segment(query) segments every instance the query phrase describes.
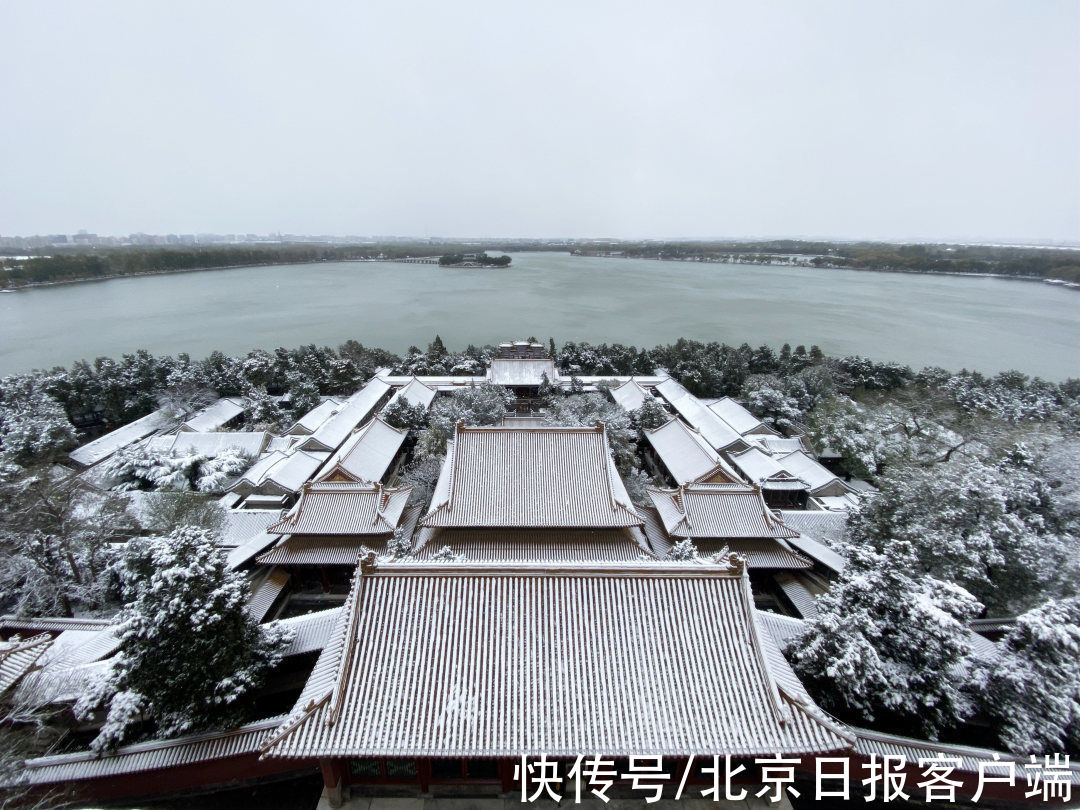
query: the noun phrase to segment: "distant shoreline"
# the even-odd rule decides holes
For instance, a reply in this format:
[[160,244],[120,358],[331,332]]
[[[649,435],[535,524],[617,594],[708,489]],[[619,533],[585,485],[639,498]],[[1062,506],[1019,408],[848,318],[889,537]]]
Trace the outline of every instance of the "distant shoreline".
[[628,259],[677,263],[685,264],[731,265],[770,267],[793,267],[810,271],[829,270],[845,270],[857,272],[902,274],[934,276],[952,276],[974,278],[991,278],[1045,283],[1066,289],[1080,290],[1080,283],[1072,282],[1061,279],[1037,276],[1004,274],[1000,273],[968,273],[956,271],[944,271],[874,268],[863,266],[812,266],[805,263],[781,260],[766,262],[751,262],[700,260],[691,260],[650,256],[595,256],[587,254],[576,254],[571,252],[571,256],[582,258]]
[[[849,266],[812,266],[799,262],[780,260],[765,262],[714,261],[710,260],[690,261],[682,259],[651,256],[596,256],[568,251],[569,256],[580,258],[630,259],[688,264],[794,267],[811,271],[824,270],[846,270],[860,272],[1003,279],[1045,283],[1055,287],[1080,291],[1080,283],[1054,278],[994,273],[969,273],[954,271],[892,269]],[[0,288],[0,292],[5,293],[37,288],[87,283],[120,279],[263,267],[337,263],[378,263],[423,264],[402,259],[343,258],[339,259],[317,259],[282,262],[269,262],[149,271],[27,283],[17,286]],[[470,265],[451,265],[451,269]],[[437,258],[433,257],[409,257],[418,259]]]
[[113,274],[51,281],[31,282],[13,287],[5,287],[0,290],[6,292],[16,292],[27,289],[86,283],[131,278],[204,272],[224,270],[315,264],[344,263],[372,263],[381,262],[406,264],[410,262],[392,259],[362,259],[338,259],[328,260],[322,259],[300,260],[285,262],[267,262],[167,270],[145,271],[134,273]]

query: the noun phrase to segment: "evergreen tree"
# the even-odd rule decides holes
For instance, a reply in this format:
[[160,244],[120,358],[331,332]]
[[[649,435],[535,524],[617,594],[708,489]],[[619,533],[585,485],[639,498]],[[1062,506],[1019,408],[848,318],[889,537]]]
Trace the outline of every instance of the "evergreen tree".
[[647,397],[640,407],[630,413],[631,423],[640,431],[651,430],[666,424],[672,417],[661,403],[654,397]]
[[796,672],[825,709],[868,723],[881,723],[906,733],[924,734],[935,740],[939,732],[966,718],[973,709],[963,689],[971,647],[965,624],[982,609],[978,602],[962,588],[925,575],[914,574],[914,555],[904,543],[894,543],[881,554],[863,547],[852,548],[845,572],[831,590],[817,600],[819,615],[808,621],[802,635],[793,640],[788,652]]
[[119,651],[110,674],[78,702],[75,713],[84,718],[107,704],[107,720],[91,747],[99,751],[115,747],[140,717],[152,718],[160,736],[167,737],[204,729],[232,727],[244,721],[245,702],[262,683],[268,669],[279,662],[289,633],[279,625],[259,626],[245,609],[247,590],[242,574],[229,570],[209,533],[182,527],[169,535],[130,541],[119,570],[125,603],[121,616]]
[[1020,616],[1001,644],[1001,654],[992,660],[981,662],[976,669],[974,694],[983,701],[984,709],[995,721],[1001,743],[1019,756],[1066,751],[1074,755],[1080,754],[1080,596],[1049,602]]

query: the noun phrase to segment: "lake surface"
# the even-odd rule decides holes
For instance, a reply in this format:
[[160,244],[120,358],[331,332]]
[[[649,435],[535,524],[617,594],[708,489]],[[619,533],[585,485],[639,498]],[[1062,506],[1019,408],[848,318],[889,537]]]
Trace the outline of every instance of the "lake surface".
[[184,352],[200,358],[216,348],[230,354],[311,343],[336,346],[348,339],[401,352],[412,344],[424,346],[438,332],[449,348],[527,337],[626,343],[649,347],[684,337],[738,344],[818,344],[827,354],[860,354],[883,360],[994,372],[1012,367],[1053,380],[1080,376],[1080,293],[1040,283],[1001,279],[582,257],[551,253],[516,254],[509,270],[455,269],[395,263],[329,263],[248,268],[132,278],[33,289],[0,295],[0,375],[146,349],[157,355]]

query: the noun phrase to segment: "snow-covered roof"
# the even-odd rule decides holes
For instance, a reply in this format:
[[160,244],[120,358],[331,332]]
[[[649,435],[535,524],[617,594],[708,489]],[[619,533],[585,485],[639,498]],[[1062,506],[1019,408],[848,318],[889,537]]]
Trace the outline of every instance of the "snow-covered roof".
[[16,699],[31,705],[43,705],[77,700],[92,679],[111,668],[112,664],[108,658],[121,646],[116,624],[102,629],[77,629],[65,630],[55,637],[48,649],[37,662],[37,668],[24,677],[16,692]]
[[554,528],[615,527],[641,524],[613,462],[603,424],[592,427],[513,428],[509,427],[457,427],[453,447],[448,452],[429,512],[420,525],[443,527],[503,527]]
[[417,559],[426,560],[447,546],[467,561],[534,562],[632,562],[653,555],[636,528],[606,529],[531,529],[509,528],[473,529],[426,529],[421,529],[414,544],[413,553]]
[[793,472],[784,468],[778,461],[755,447],[752,447],[741,452],[734,452],[729,454],[731,461],[743,474],[748,480],[765,490],[775,491],[780,490],[808,490],[808,484]]
[[[961,772],[978,775],[981,762],[1015,763],[1016,783],[1014,794],[1010,798],[1023,799],[1025,791],[1029,789],[1023,766],[1028,762],[1025,758],[1011,755],[1005,752],[941,742],[913,739],[866,729],[851,727],[851,731],[856,735],[856,752],[866,758],[876,754],[879,759],[886,756],[902,756],[908,764],[918,763],[922,760],[936,760],[942,756],[958,758],[959,762],[956,767],[957,773],[952,779],[958,779]],[[1080,762],[1067,765],[1069,780],[1074,787],[1080,787]],[[986,775],[1000,777],[1005,775],[1003,768],[990,768],[985,770]]]
[[837,573],[842,573],[847,565],[843,557],[810,535],[800,532],[797,537],[789,538],[789,544],[805,555]]
[[64,784],[90,779],[145,772],[252,754],[256,753],[271,731],[281,724],[282,717],[275,717],[254,722],[226,732],[210,732],[164,740],[155,740],[120,747],[113,753],[108,754],[86,751],[30,759],[25,762],[25,772],[28,782],[35,785]]
[[784,469],[806,482],[810,486],[810,495],[830,495],[841,496],[854,490],[833,473],[803,451],[796,451],[780,457],[776,460]]
[[545,373],[550,384],[557,384],[559,376],[552,359],[548,358],[493,358],[487,373],[487,381],[492,384],[509,387],[522,386],[541,386]]
[[377,416],[353,433],[317,474],[316,480],[344,480],[377,482],[381,481],[408,435],[408,429],[395,429]]
[[355,536],[392,534],[399,523],[411,492],[412,487],[386,488],[380,484],[324,481],[304,485],[297,502],[283,519],[267,528],[268,533],[283,535],[340,535]]
[[644,430],[644,435],[677,484],[704,481],[737,483],[743,480],[695,429],[688,427],[680,418],[673,418],[665,424],[652,430]]
[[286,435],[311,435],[334,414],[338,411],[343,401],[339,398],[327,397],[321,403],[301,417],[286,431]]
[[745,437],[747,441],[769,455],[784,455],[795,451],[808,449],[802,437],[798,436],[792,437],[786,437],[767,435],[752,434]]
[[617,404],[628,412],[637,410],[648,399],[653,398],[651,394],[636,381],[632,378],[617,387],[610,389],[610,393]]
[[210,432],[218,430],[243,414],[245,409],[245,404],[242,399],[234,398],[222,398],[200,411],[188,420],[181,424],[180,430],[186,432]]
[[280,520],[282,514],[280,509],[244,509],[240,510],[230,509],[225,512],[225,521],[222,529],[219,545],[229,547],[237,547],[244,544],[254,537],[264,532],[267,527]]
[[723,397],[712,402],[708,405],[709,409],[741,435],[753,434],[778,436],[777,431],[764,423],[743,406],[729,397]]
[[710,445],[716,450],[741,449],[748,446],[741,435],[676,381],[669,378],[658,384],[655,388],[674,409],[692,426],[697,429]]
[[376,565],[367,559],[359,566],[343,615],[290,716],[264,747],[264,757],[283,758],[402,756],[455,757],[573,756],[583,751],[605,756],[714,754],[744,756],[823,753],[848,749],[853,741],[847,730],[795,689],[770,650],[771,642],[757,624],[746,570],[699,564],[585,565],[484,565],[400,563]]
[[226,557],[226,563],[229,568],[234,570],[242,567],[266,549],[280,540],[280,537],[263,531],[251,538],[243,544],[231,550]]
[[689,484],[673,490],[647,488],[648,493],[659,514],[669,537],[680,537],[730,539],[737,538],[788,538],[796,536],[797,532],[784,525],[767,507],[758,488],[738,484]]
[[264,574],[256,576],[252,581],[250,594],[246,604],[247,610],[256,621],[262,621],[266,616],[282,591],[286,588],[291,578],[288,572],[278,568],[272,568]]
[[808,507],[813,508],[815,507],[823,511],[844,512],[858,508],[861,504],[859,496],[852,492],[841,495],[822,495],[812,496],[808,502]]
[[332,633],[342,609],[337,607],[279,620],[278,624],[289,628],[294,634],[292,639],[284,650],[284,656],[300,655],[323,649]]
[[372,380],[359,391],[348,398],[333,415],[320,425],[311,435],[301,439],[296,447],[305,450],[333,452],[344,442],[351,432],[365,421],[372,415],[387,392],[391,390],[390,386],[378,378]]
[[30,631],[35,632],[47,631],[54,632],[69,630],[100,630],[110,626],[113,622],[107,619],[56,617],[21,617],[10,615],[5,615],[0,618],[0,629],[6,633]]
[[834,549],[845,540],[848,513],[813,510],[781,510],[781,516],[785,524],[797,530],[803,535],[808,535]]
[[290,536],[283,539],[274,547],[257,557],[256,562],[261,565],[269,565],[293,567],[298,566],[344,566],[351,569],[355,567],[360,557],[369,550],[380,554],[385,551],[387,534],[380,537],[334,536]]
[[295,449],[288,452],[276,451],[265,455],[246,471],[244,475],[231,489],[245,495],[255,494],[268,495],[294,494],[309,480],[328,457],[327,453],[307,452]]
[[410,405],[414,406],[419,405],[428,408],[437,395],[436,389],[427,385],[414,376],[413,376],[407,384],[398,389],[388,404],[387,407],[402,399]]
[[802,618],[809,619],[816,617],[818,613],[814,594],[800,578],[788,573],[782,573],[775,576],[775,580],[785,595],[791,602]]
[[0,642],[0,695],[7,692],[13,686],[35,666],[38,660],[51,644],[52,638],[48,633],[41,633],[31,638]]
[[231,447],[252,458],[257,457],[265,450],[271,439],[270,434],[265,432],[184,432],[151,438],[146,445],[149,451],[163,453],[196,453],[208,456],[218,456]]
[[78,464],[87,467],[98,463],[119,450],[159,431],[175,426],[175,419],[163,410],[159,409],[143,417],[114,430],[68,453],[69,458]]

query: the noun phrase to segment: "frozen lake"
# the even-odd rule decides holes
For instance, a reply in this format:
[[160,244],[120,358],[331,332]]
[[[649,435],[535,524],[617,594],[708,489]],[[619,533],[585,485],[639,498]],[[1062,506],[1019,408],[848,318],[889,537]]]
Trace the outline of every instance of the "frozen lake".
[[438,332],[450,348],[517,338],[620,342],[649,347],[683,337],[739,344],[818,344],[828,354],[860,354],[883,360],[994,372],[1012,367],[1053,380],[1080,376],[1080,293],[1040,283],[1001,279],[580,257],[551,253],[516,254],[510,270],[456,269],[394,263],[329,263],[248,268],[134,278],[32,289],[0,296],[0,375],[146,349],[155,354],[186,352],[200,358],[216,348],[228,353],[313,343],[336,346],[348,339],[401,352],[411,344],[424,346]]

